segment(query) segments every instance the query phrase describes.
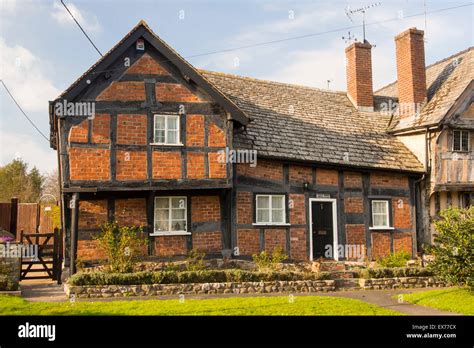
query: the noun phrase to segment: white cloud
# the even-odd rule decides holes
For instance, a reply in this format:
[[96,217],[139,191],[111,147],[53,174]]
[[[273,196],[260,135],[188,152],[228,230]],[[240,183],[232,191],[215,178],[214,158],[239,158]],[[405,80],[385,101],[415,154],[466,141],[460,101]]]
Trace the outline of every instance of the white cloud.
[[60,92],[53,84],[51,80],[44,76],[43,69],[47,63],[43,61],[26,48],[18,45],[12,46],[8,46],[3,38],[0,36],[0,79],[3,79],[18,102],[26,111],[40,111],[47,112],[48,108],[48,101],[52,100],[58,96]]
[[[99,32],[101,29],[101,27],[96,16],[95,15],[91,15],[84,11],[79,10],[79,8],[72,3],[68,1],[67,6],[70,11],[75,18],[84,29],[89,32]],[[55,21],[59,24],[63,26],[76,25],[74,21],[70,15],[64,7],[59,3],[55,1],[51,15]]]
[[35,166],[42,172],[48,172],[57,167],[57,157],[56,152],[49,148],[48,144],[43,140],[37,140],[40,141],[44,141],[44,145],[42,146],[29,136],[22,134],[9,132],[8,134],[1,130],[0,137],[0,143],[2,150],[0,153],[0,166],[5,165],[16,158],[21,158],[29,164],[29,168]]
[[1,0],[0,3],[0,8],[2,13],[9,13],[14,12],[17,6],[18,2],[17,0]]

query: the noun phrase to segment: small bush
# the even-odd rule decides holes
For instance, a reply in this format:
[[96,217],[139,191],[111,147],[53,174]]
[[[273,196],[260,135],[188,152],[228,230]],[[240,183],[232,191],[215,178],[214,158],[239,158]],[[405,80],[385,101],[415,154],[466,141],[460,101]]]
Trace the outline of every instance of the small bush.
[[158,284],[171,284],[178,283],[182,284],[195,283],[237,282],[286,281],[311,280],[327,280],[330,276],[328,272],[314,273],[292,272],[286,271],[256,272],[232,269],[234,270],[206,270],[177,272],[169,271],[153,272],[149,271],[130,273],[108,273],[104,272],[88,273],[78,273],[69,278],[69,283],[72,285],[82,286],[87,285],[133,285]]
[[421,277],[432,276],[433,272],[428,269],[424,268],[408,267],[399,267],[397,268],[373,268],[365,269],[360,271],[360,277],[368,279],[373,278],[388,278],[411,277]]
[[434,260],[427,266],[440,278],[453,285],[474,287],[474,205],[469,208],[462,209],[454,208],[450,208],[440,212],[440,219],[434,222],[436,230],[434,241],[434,245],[428,246],[426,251],[434,256]]
[[139,254],[142,248],[147,245],[148,240],[140,238],[141,228],[137,227],[131,227],[127,226],[121,227],[116,222],[112,222],[101,225],[101,233],[96,239],[99,244],[99,248],[103,250],[108,260],[110,272],[115,272],[122,273],[131,272],[137,260]]
[[392,253],[382,258],[377,261],[378,265],[383,268],[404,267],[406,266],[406,263],[410,258],[411,257],[409,253],[405,251],[399,251],[401,252]]
[[189,252],[186,259],[187,263],[186,264],[186,269],[189,271],[197,271],[204,270],[206,267],[204,263],[204,261],[205,253],[202,253],[195,249],[193,249],[189,251]]
[[6,275],[2,274],[0,274],[0,291],[14,291],[18,290],[18,282],[13,281],[11,278]]
[[261,271],[275,270],[278,264],[289,258],[288,257],[281,247],[276,247],[270,255],[267,251],[261,251],[260,253],[252,255],[252,258],[258,270]]

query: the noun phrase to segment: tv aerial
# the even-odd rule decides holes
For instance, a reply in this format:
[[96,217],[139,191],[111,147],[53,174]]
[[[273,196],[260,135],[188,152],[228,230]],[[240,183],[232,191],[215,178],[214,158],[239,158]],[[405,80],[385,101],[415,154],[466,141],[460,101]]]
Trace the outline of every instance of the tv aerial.
[[[366,15],[367,10],[381,5],[381,2],[377,2],[366,6],[355,9],[351,9],[348,5],[345,9],[345,13],[349,20],[354,24],[353,15],[360,13],[362,13],[362,17],[363,35],[363,42],[366,42],[365,13]],[[345,39],[344,36],[343,39]]]

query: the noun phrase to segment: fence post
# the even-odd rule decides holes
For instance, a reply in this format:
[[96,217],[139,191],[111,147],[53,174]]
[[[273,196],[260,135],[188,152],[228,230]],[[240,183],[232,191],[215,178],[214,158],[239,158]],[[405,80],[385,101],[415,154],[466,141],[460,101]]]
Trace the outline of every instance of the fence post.
[[58,268],[58,243],[59,243],[58,229],[56,228],[54,228],[53,243],[53,267],[52,273],[53,275],[52,280],[57,280]]
[[57,284],[61,284],[62,282],[62,273],[63,253],[63,237],[64,237],[62,229],[59,229],[58,234],[58,253],[57,260],[58,264],[57,275]]
[[18,215],[18,198],[14,197],[11,200],[10,219],[10,232],[15,236],[16,240],[18,236],[17,233],[17,229],[18,223],[17,225]]

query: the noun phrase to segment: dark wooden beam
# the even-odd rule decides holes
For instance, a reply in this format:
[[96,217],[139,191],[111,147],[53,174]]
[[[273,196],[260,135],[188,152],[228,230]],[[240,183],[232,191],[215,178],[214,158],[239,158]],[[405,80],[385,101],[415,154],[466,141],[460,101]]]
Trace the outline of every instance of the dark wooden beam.
[[78,232],[79,210],[79,201],[80,197],[79,193],[74,193],[70,202],[70,208],[72,209],[71,224],[70,250],[70,275],[76,274],[76,268],[77,246]]

